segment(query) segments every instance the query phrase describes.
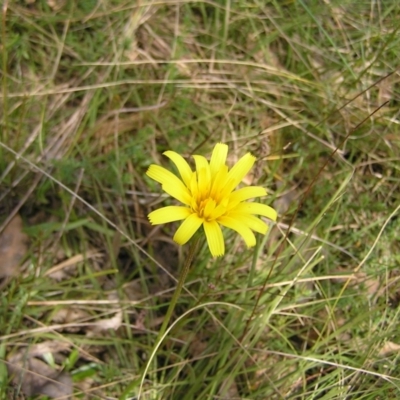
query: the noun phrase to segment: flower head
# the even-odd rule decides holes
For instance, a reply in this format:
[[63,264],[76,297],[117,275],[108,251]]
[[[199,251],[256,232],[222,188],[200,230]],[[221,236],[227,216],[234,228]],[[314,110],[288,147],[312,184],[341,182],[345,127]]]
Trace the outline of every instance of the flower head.
[[236,231],[244,240],[248,247],[255,246],[256,240],[253,231],[265,234],[268,228],[267,224],[255,215],[263,216],[275,221],[277,217],[276,211],[271,207],[264,204],[244,201],[249,199],[266,195],[266,190],[258,186],[249,186],[234,190],[250,170],[255,162],[255,157],[248,153],[243,156],[229,171],[226,161],[228,146],[219,142],[214,148],[209,163],[205,157],[198,155],[193,156],[195,163],[195,171],[193,171],[183,157],[176,152],[170,151],[163,152],[176,166],[180,175],[180,178],[163,167],[156,165],[151,165],[147,172],[148,176],[161,184],[164,191],[171,196],[181,202],[184,206],[167,206],[151,212],[148,216],[151,224],[156,225],[175,221],[184,220],[173,237],[175,242],[182,245],[189,241],[196,231],[203,226],[210,251],[213,256],[220,256],[224,254],[225,248],[221,225]]

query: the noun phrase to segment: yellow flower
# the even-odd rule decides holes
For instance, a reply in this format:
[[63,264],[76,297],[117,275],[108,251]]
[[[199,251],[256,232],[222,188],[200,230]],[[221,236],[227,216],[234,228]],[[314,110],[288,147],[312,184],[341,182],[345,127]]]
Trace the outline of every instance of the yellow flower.
[[225,251],[224,241],[220,225],[227,227],[237,232],[244,240],[248,247],[255,246],[256,240],[253,231],[266,234],[268,227],[266,223],[254,215],[260,215],[275,221],[277,217],[276,210],[264,204],[244,202],[245,200],[266,195],[266,190],[258,186],[250,186],[234,190],[250,170],[255,162],[255,157],[248,153],[243,156],[229,171],[226,162],[228,146],[219,142],[213,150],[210,162],[204,157],[199,155],[194,155],[196,169],[194,172],[181,155],[172,151],[163,152],[176,166],[180,175],[181,179],[171,172],[161,166],[151,165],[146,174],[154,180],[162,184],[162,189],[171,196],[181,202],[185,206],[167,206],[151,212],[148,216],[151,224],[155,225],[182,220],[184,220],[174,235],[174,241],[181,245],[189,241],[196,231],[203,225],[210,251],[214,257],[223,255]]

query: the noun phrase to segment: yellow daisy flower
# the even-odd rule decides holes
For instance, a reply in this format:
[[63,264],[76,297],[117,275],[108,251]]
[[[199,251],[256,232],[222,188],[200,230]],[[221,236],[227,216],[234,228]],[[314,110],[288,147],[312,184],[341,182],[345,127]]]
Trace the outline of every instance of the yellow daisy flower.
[[209,163],[205,157],[198,155],[194,155],[196,171],[193,171],[183,157],[174,151],[167,151],[163,153],[176,165],[181,179],[171,172],[161,166],[151,165],[146,174],[154,180],[162,184],[162,189],[171,196],[181,202],[185,206],[167,206],[151,212],[148,216],[151,224],[155,225],[184,220],[173,237],[174,241],[181,245],[187,243],[197,230],[203,225],[209,248],[214,257],[223,255],[226,250],[220,224],[237,232],[244,240],[247,246],[252,247],[257,243],[253,231],[266,234],[268,227],[266,223],[254,215],[260,215],[276,221],[277,213],[273,208],[264,204],[244,202],[246,200],[267,195],[266,190],[258,186],[249,186],[235,190],[236,188],[252,167],[256,159],[249,153],[245,154],[229,171],[226,161],[229,146],[218,142],[213,150]]

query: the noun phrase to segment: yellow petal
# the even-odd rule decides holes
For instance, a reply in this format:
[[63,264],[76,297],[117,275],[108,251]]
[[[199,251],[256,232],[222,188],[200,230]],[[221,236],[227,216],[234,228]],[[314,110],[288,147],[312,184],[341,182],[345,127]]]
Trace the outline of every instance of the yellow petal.
[[197,179],[197,172],[193,172],[192,175],[189,188],[191,192],[193,200],[194,200],[196,203],[199,197],[199,193]]
[[236,212],[251,214],[255,214],[264,216],[274,221],[276,221],[277,217],[277,212],[271,207],[264,204],[256,203],[240,203],[231,211]]
[[192,213],[190,216],[185,219],[176,232],[173,238],[174,241],[181,245],[186,244],[203,223],[203,219],[198,217],[196,214]]
[[190,209],[186,207],[176,206],[168,206],[156,210],[150,213],[148,217],[152,225],[156,225],[181,220],[187,218],[191,213]]
[[209,197],[210,189],[210,184],[209,169],[203,168],[201,168],[198,172],[197,177],[198,175],[198,189],[200,198],[203,199]]
[[224,214],[226,213],[226,207],[223,205],[221,204],[216,207],[215,208],[212,212],[210,216],[210,219],[213,220],[218,218]]
[[204,217],[207,219],[212,219],[211,216],[216,207],[216,202],[212,199],[208,199],[204,208]]
[[265,222],[251,214],[234,212],[229,212],[228,217],[232,218],[236,220],[245,225],[252,230],[265,235],[268,229],[268,225]]
[[163,153],[163,154],[169,158],[175,165],[176,166],[183,181],[187,187],[189,187],[192,174],[192,171],[189,165],[183,157],[179,154],[173,151],[167,151]]
[[195,160],[196,170],[199,174],[199,172],[202,168],[209,169],[209,165],[207,159],[204,157],[200,155],[193,155],[194,160]]
[[225,251],[224,240],[221,229],[217,222],[215,221],[208,222],[204,220],[204,228],[208,244],[211,254],[215,257],[222,256]]
[[254,164],[256,158],[249,153],[248,153],[239,159],[239,160],[231,169],[228,174],[228,181],[231,181],[233,186],[232,190],[240,183],[250,170]]
[[175,175],[169,171],[162,167],[157,165],[151,165],[146,173],[149,177],[162,184],[162,187],[164,191],[176,199],[189,206],[191,202],[191,197],[190,192],[181,180]]
[[189,191],[183,183],[182,181],[178,180],[178,182],[169,182],[162,185],[162,189],[168,194],[176,199],[182,203],[186,205],[191,205],[192,198],[190,193]]
[[265,196],[267,193],[265,189],[261,187],[257,186],[249,186],[237,190],[233,192],[230,196],[228,209],[237,204],[246,200],[257,197]]
[[228,171],[228,167],[225,165],[223,165],[216,174],[213,178],[213,181],[210,193],[210,196],[214,198],[217,202],[220,202],[223,194],[223,188],[225,187],[227,180]]
[[252,247],[256,244],[256,240],[255,236],[251,230],[244,224],[239,220],[231,217],[229,216],[223,216],[218,219],[218,222],[222,225],[235,231],[243,238],[245,242],[248,247]]
[[162,184],[163,184],[170,181],[177,182],[175,181],[180,181],[178,177],[163,167],[156,165],[152,164],[149,168],[146,173],[149,177],[158,182]]
[[217,143],[214,148],[212,154],[210,161],[210,165],[211,175],[214,177],[223,166],[225,166],[227,154],[228,152],[228,146],[225,144],[221,143]]

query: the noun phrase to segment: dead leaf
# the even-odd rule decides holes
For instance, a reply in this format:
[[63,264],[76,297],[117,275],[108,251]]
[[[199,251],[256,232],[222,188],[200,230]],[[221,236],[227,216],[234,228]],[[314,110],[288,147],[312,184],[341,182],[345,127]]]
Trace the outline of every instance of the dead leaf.
[[379,91],[378,92],[378,104],[383,104],[384,102],[392,100],[394,96],[393,95],[393,89],[395,82],[396,77],[394,75],[381,80],[377,85]]
[[46,270],[45,276],[49,276],[52,279],[59,281],[69,278],[75,274],[77,268],[77,264],[84,261],[101,255],[101,253],[96,251],[89,251],[86,255],[83,254],[79,254],[69,258],[69,259],[63,261],[52,267],[47,271]]
[[[279,196],[274,202],[273,206],[277,211],[280,215],[282,215],[286,213],[290,208],[299,196],[299,194],[296,190],[295,188],[290,188],[287,190],[282,192]],[[282,189],[283,185],[281,182],[277,182],[277,185],[278,189]]]
[[383,357],[385,357],[397,352],[397,354],[400,350],[400,345],[397,344],[390,341],[387,341],[380,350],[378,354],[378,356]]
[[338,276],[333,278],[332,281],[336,283],[340,283],[348,280],[352,280],[351,281],[352,286],[358,287],[362,286],[366,290],[366,294],[372,297],[376,295],[381,296],[380,290],[381,284],[379,279],[369,276],[366,272],[360,271],[348,276],[343,276],[346,270],[342,268],[338,268],[340,269],[335,272]]
[[53,10],[56,11],[58,11],[65,6],[66,2],[66,0],[48,0],[47,2],[49,7]]
[[227,378],[222,383],[221,387],[219,391],[220,399],[225,400],[233,399],[235,398],[239,399],[241,397],[239,393],[238,388],[235,381],[231,379]]
[[7,278],[18,275],[19,269],[19,263],[26,253],[27,249],[27,235],[22,231],[23,225],[21,217],[17,214],[9,223],[0,235],[0,278]]
[[122,323],[122,310],[119,310],[115,315],[114,317],[108,319],[104,319],[97,321],[92,329],[93,333],[97,333],[111,329],[115,331],[118,330]]
[[[125,283],[123,286],[124,293],[127,299],[131,301],[139,301],[145,298],[145,293],[144,293],[142,284],[139,279],[138,279]],[[117,297],[115,298],[118,298],[118,293],[116,291]]]
[[[45,395],[54,398],[58,398],[71,399],[73,391],[72,379],[69,373],[51,367],[46,363],[38,358],[48,350],[65,349],[65,345],[60,347],[58,344],[51,345],[43,343],[43,344],[32,346],[27,355],[25,351],[21,351],[14,355],[8,358],[7,369],[8,367],[8,373],[11,377],[14,385],[20,387],[25,396]],[[40,355],[39,351],[44,351]]]
[[61,308],[52,316],[51,320],[52,322],[66,324],[66,326],[63,331],[75,333],[82,330],[85,331],[86,335],[91,336],[111,329],[115,331],[119,329],[122,323],[122,309],[115,309],[116,313],[114,317],[98,320],[93,323],[94,316],[79,308],[75,307],[70,307],[68,308]]
[[359,271],[355,273],[355,279],[354,283],[357,284],[363,284],[369,296],[374,296],[378,291],[381,285],[378,279],[368,276],[366,272],[360,271]]
[[195,358],[202,355],[206,350],[208,346],[207,342],[204,340],[202,340],[196,336],[195,336],[189,341],[189,350],[191,355]]
[[67,342],[61,341],[57,341],[53,340],[55,341],[46,341],[30,346],[29,351],[29,356],[32,357],[40,357],[44,354],[46,353],[50,353],[54,354],[67,351],[71,348],[71,344]]
[[[86,322],[89,324],[92,317],[88,312],[77,307],[69,307],[67,308],[61,308],[56,311],[52,316],[51,320],[52,322],[65,324],[68,325],[62,330],[67,332],[74,333],[78,332],[82,329],[82,325]],[[76,324],[76,326],[73,325]]]
[[94,137],[98,140],[99,146],[102,150],[106,153],[110,152],[113,148],[113,143],[114,137],[117,131],[119,136],[137,129],[141,124],[143,117],[142,113],[132,113],[126,116],[124,115],[119,116],[116,119],[115,115],[110,114],[106,116],[99,120],[93,128],[94,133]]

